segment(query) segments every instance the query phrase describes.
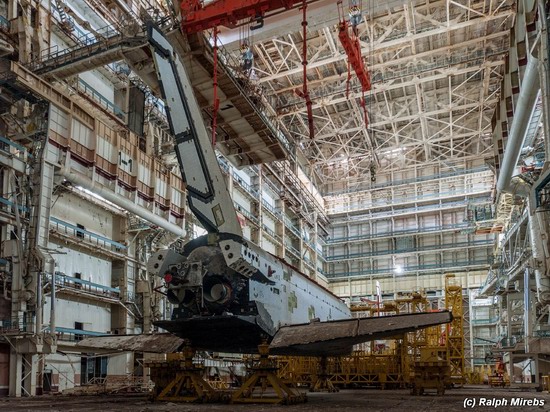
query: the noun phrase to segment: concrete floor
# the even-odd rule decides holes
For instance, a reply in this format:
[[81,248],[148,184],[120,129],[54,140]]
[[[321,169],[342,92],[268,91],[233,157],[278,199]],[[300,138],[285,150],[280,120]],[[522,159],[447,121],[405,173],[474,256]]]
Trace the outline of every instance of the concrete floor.
[[[359,411],[373,411],[388,412],[399,411],[418,412],[425,411],[436,412],[440,411],[451,412],[464,410],[465,399],[476,399],[476,405],[471,410],[525,411],[531,410],[550,411],[550,393],[523,392],[506,389],[491,389],[486,386],[471,386],[463,388],[450,390],[442,397],[430,394],[418,397],[410,396],[408,390],[389,390],[385,391],[373,389],[343,390],[336,394],[318,393],[308,394],[308,403],[288,406],[252,405],[194,404],[150,403],[145,396],[137,394],[105,396],[46,396],[28,399],[24,398],[20,399],[0,398],[0,412],[16,411],[43,412],[95,411],[161,412],[230,411],[305,411],[309,412],[327,410],[331,412]],[[545,401],[543,406],[511,406],[513,398],[532,400],[536,399],[539,404]],[[489,401],[506,399],[509,406],[479,405],[481,398]]]

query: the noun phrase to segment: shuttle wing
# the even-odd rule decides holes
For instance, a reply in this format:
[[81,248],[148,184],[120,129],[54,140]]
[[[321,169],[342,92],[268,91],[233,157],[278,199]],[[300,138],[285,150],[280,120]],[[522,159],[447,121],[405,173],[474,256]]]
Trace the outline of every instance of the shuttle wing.
[[[380,339],[385,339],[428,327],[451,322],[453,316],[447,311],[427,313],[418,313],[378,317],[361,318],[293,325],[281,327],[270,342],[270,353],[282,355],[305,356],[332,356],[349,355],[354,344]],[[235,317],[214,317],[207,320],[203,319],[185,322],[185,330],[195,332],[193,341],[199,349],[244,353],[254,353],[262,339],[255,337],[252,323],[245,327],[247,323]],[[77,347],[83,349],[100,349],[104,351],[126,351],[160,353],[178,352],[185,343],[185,339],[172,334],[162,334],[142,335],[102,336],[86,338],[77,343]],[[222,330],[227,339],[221,342],[207,332],[214,333]],[[241,336],[238,346],[231,346],[228,342],[234,334]],[[245,338],[249,338],[254,342],[247,342]]]
[[442,312],[417,313],[389,316],[361,318],[322,322],[313,322],[306,324],[285,326],[279,329],[270,344],[270,353],[277,354],[311,356],[328,356],[349,355],[353,345],[368,341],[388,338],[428,327],[451,322],[453,317],[449,311],[440,311]]
[[97,336],[85,338],[78,342],[76,346],[83,350],[88,349],[96,351],[100,348],[102,352],[117,351],[144,352],[149,353],[170,353],[177,352],[184,344],[185,340],[169,333],[159,333],[161,334],[123,335],[115,335]]

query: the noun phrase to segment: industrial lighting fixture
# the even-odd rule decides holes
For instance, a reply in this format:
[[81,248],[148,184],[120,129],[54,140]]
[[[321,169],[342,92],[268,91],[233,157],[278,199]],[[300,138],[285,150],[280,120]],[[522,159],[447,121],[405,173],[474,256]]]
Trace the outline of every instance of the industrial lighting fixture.
[[394,269],[394,272],[399,275],[404,273],[404,269],[403,266],[399,265],[396,265]]

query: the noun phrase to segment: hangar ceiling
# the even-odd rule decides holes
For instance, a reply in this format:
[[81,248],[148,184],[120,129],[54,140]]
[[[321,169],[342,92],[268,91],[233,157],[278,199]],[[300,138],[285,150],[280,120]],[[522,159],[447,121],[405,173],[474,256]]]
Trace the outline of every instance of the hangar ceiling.
[[[365,97],[369,125],[365,128],[361,87],[353,72],[349,92],[347,96],[348,59],[338,38],[338,8],[336,2],[315,2],[311,5],[313,22],[309,24],[307,37],[308,89],[312,100],[315,136],[310,138],[305,100],[296,93],[303,85],[301,13],[295,10],[285,13],[292,17],[278,16],[266,20],[266,27],[261,30],[248,32],[243,28],[223,31],[221,38],[238,58],[238,42],[245,38],[252,44],[255,56],[255,69],[253,74],[283,124],[290,132],[312,166],[312,170],[319,180],[328,183],[347,179],[364,179],[374,165],[379,172],[427,163],[452,161],[472,157],[489,158],[493,156],[491,118],[498,98],[506,54],[509,50],[509,31],[515,17],[514,2],[495,0],[439,0],[434,1],[389,1],[375,7],[365,0],[362,5],[365,18],[359,26],[359,36],[363,55],[372,79],[372,88]],[[348,2],[344,0],[343,7],[347,19]]]

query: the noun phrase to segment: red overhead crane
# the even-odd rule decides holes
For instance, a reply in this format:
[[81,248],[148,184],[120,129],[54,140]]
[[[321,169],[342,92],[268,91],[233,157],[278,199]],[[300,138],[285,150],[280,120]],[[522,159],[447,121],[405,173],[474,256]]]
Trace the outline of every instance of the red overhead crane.
[[342,20],[339,24],[339,32],[338,36],[343,47],[348,57],[348,61],[355,73],[362,87],[362,91],[366,92],[371,90],[371,83],[370,76],[366,68],[365,68],[361,52],[361,48],[359,38],[355,36],[350,36],[349,29],[349,25],[346,20]]
[[204,5],[202,1],[198,0],[184,0],[181,4],[182,24],[181,26],[184,33],[189,34],[196,33],[200,31],[211,29],[220,25],[232,28],[236,26],[240,20],[259,17],[263,17],[265,13],[282,9],[290,9],[296,5],[301,4],[304,0],[220,0]]
[[337,2],[340,19],[338,27],[339,31],[338,36],[343,47],[348,57],[348,73],[346,95],[347,97],[349,94],[349,87],[351,79],[351,69],[352,67],[361,85],[362,93],[361,106],[363,110],[364,116],[365,127],[368,127],[369,122],[366,106],[365,93],[371,90],[371,84],[370,75],[364,64],[361,51],[361,47],[358,35],[356,30],[356,26],[353,26],[352,34],[350,36],[350,25],[344,16],[342,0]]
[[[306,16],[307,0],[242,0],[238,1],[220,0],[204,5],[201,0],[185,0],[181,2],[182,21],[181,26],[183,33],[191,34],[210,29],[214,29],[214,37],[215,41],[214,50],[217,50],[216,27],[220,25],[233,28],[241,21],[247,19],[257,19],[259,24],[266,13],[282,9],[290,9],[297,5],[302,3],[303,13],[303,19],[302,23],[303,31],[303,90],[296,89],[296,93],[306,101],[308,124],[310,138],[314,138],[312,103],[307,86],[307,56],[306,33],[307,21]],[[216,116],[218,103],[216,99],[217,94],[215,89],[213,132],[212,140],[215,144],[215,134]],[[216,88],[217,80],[215,63],[214,86]]]

